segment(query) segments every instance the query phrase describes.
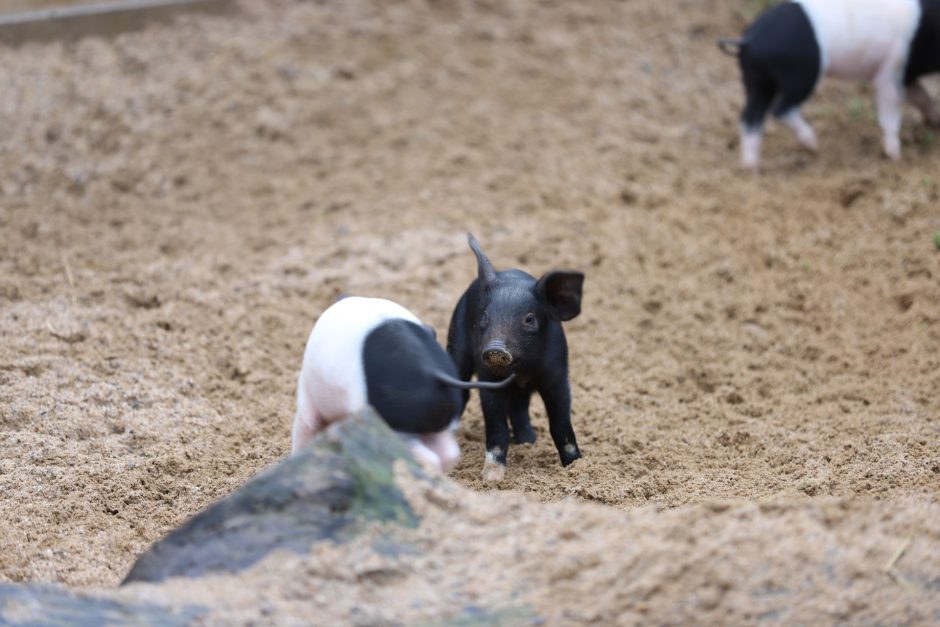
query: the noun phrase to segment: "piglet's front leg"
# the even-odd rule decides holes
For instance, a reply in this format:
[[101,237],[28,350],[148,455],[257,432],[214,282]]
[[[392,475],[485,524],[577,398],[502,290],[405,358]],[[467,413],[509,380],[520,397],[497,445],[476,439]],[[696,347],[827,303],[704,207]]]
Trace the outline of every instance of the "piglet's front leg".
[[508,414],[507,395],[501,391],[497,392],[481,390],[481,404],[484,418],[486,439],[486,450],[482,478],[485,482],[494,483],[501,481],[505,475],[507,455],[510,441],[510,434],[508,420]]
[[579,448],[571,422],[571,396],[567,378],[555,383],[538,389],[545,405],[549,421],[550,432],[559,455],[562,466],[567,466],[582,456]]

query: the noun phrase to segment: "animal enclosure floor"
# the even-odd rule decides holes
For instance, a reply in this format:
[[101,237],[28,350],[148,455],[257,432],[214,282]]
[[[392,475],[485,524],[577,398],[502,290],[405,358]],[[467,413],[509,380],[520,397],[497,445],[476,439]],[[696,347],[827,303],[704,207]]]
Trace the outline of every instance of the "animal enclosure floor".
[[[27,44],[0,54],[0,401],[0,579],[103,587],[119,582],[140,550],[289,451],[295,380],[308,333],[317,315],[341,293],[388,297],[411,309],[445,336],[450,312],[477,269],[464,234],[473,230],[497,268],[519,267],[537,275],[554,267],[586,272],[583,314],[568,324],[574,425],[585,458],[560,468],[540,402],[532,402],[537,444],[511,448],[506,480],[496,488],[481,483],[483,426],[475,393],[459,430],[464,455],[453,477],[474,490],[514,490],[543,501],[590,500],[626,512],[687,511],[722,522],[707,504],[783,503],[796,510],[835,500],[858,512],[892,511],[898,538],[940,494],[940,253],[930,239],[940,228],[937,137],[907,108],[900,164],[884,160],[867,88],[828,82],[804,110],[820,138],[820,155],[805,154],[786,130],[771,123],[764,147],[765,173],[757,178],[738,171],[737,118],[743,96],[735,61],[719,52],[713,40],[742,30],[744,2],[638,0],[620,3],[493,2],[245,2],[229,16],[180,15],[174,23],[106,39]],[[867,527],[851,525],[841,537],[851,544]]]

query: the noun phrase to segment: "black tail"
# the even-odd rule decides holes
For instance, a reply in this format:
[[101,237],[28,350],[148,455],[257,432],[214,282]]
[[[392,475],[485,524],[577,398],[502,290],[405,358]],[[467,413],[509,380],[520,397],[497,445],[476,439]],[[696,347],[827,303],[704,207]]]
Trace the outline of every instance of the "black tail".
[[488,389],[486,390],[500,389],[504,387],[514,380],[516,374],[512,373],[506,378],[501,381],[494,382],[470,381],[463,381],[441,372],[436,372],[435,376],[438,380],[446,385],[466,390],[473,389]]
[[739,56],[746,45],[746,41],[742,38],[732,39],[734,38],[721,38],[717,40],[717,44],[720,50],[725,53],[732,56]]

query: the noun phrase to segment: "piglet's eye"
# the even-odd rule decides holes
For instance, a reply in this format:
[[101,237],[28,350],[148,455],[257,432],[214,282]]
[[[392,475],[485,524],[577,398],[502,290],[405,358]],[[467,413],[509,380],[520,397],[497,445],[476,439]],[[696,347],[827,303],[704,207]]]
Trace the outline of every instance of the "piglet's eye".
[[487,327],[489,323],[489,319],[485,312],[483,313],[480,318],[479,320],[479,324],[481,328],[485,328]]
[[528,312],[525,316],[523,320],[523,327],[528,331],[534,331],[538,330],[538,320],[536,316],[533,312]]

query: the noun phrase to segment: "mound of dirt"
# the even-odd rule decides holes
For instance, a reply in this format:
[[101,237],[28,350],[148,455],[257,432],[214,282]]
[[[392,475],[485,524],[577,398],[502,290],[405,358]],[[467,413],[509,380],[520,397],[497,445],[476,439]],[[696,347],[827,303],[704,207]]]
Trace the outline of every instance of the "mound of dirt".
[[76,597],[51,588],[0,587],[0,618],[13,624],[42,623],[65,614],[75,623],[115,614],[163,624],[196,620],[220,624],[295,624],[315,618],[320,624],[495,624],[640,623],[653,616],[661,623],[819,622],[929,622],[940,616],[940,505],[910,502],[892,506],[827,499],[819,504],[681,507],[667,512],[643,507],[628,514],[572,500],[546,505],[515,494],[474,494],[445,478],[426,474],[376,415],[363,414],[335,425],[297,456],[281,462],[162,540],[139,559],[121,590]]
[[[902,162],[884,161],[866,88],[828,81],[803,111],[821,139],[820,155],[806,155],[786,131],[772,125],[765,141],[762,177],[737,171],[737,115],[743,98],[734,61],[716,50],[714,39],[741,31],[746,3],[699,0],[612,3],[301,1],[239,2],[231,15],[179,15],[173,23],[104,39],[27,44],[0,54],[0,438],[0,579],[94,586],[116,585],[147,546],[288,452],[296,374],[314,318],[341,293],[392,298],[444,333],[453,306],[476,272],[464,233],[473,230],[497,268],[579,268],[587,273],[583,314],[566,325],[570,347],[574,426],[585,458],[561,469],[539,403],[533,403],[537,444],[511,448],[506,479],[496,487],[481,484],[483,426],[474,397],[459,429],[464,456],[452,478],[475,491],[515,491],[439,551],[495,576],[516,571],[570,582],[555,597],[575,616],[633,611],[641,603],[603,574],[654,573],[648,585],[704,586],[717,567],[706,550],[734,565],[763,563],[767,546],[747,538],[779,534],[778,549],[800,556],[803,547],[842,547],[862,580],[905,600],[909,590],[881,571],[890,554],[910,536],[905,558],[933,559],[927,513],[940,492],[940,255],[930,239],[940,228],[937,138],[912,111],[905,111]],[[537,556],[497,538],[510,501],[556,503],[531,517],[600,518],[615,529],[635,519],[628,546],[645,560],[562,572],[553,556],[596,546],[578,537]],[[709,536],[683,572],[669,570],[682,545],[662,536],[685,525]],[[288,588],[309,601],[306,563],[298,557]],[[646,611],[669,617],[685,611],[651,596]],[[760,615],[762,603],[746,595],[733,606]],[[831,528],[823,521],[833,507],[851,514]],[[610,506],[587,515],[579,499]],[[827,539],[800,545],[801,532]],[[486,542],[503,552],[487,562]],[[356,580],[337,577],[326,591]]]

